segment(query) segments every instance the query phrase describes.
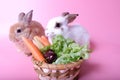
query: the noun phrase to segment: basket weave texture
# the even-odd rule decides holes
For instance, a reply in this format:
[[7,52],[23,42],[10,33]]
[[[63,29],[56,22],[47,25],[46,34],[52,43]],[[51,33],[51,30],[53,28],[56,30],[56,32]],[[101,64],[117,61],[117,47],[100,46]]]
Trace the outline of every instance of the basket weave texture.
[[32,57],[32,61],[34,65],[34,68],[38,75],[40,80],[74,80],[75,76],[76,78],[79,73],[80,71],[81,62],[82,64],[83,60],[80,60],[76,62],[74,62],[67,64],[52,64],[42,63],[38,61],[33,58]]

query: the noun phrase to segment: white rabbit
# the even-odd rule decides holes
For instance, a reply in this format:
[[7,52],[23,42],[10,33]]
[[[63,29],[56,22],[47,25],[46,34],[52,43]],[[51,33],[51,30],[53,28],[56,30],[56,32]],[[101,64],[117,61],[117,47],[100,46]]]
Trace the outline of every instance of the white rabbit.
[[75,20],[75,18],[79,15],[77,14],[70,14],[69,12],[65,12],[63,13],[61,14],[63,15],[54,18],[49,21],[46,27],[45,34],[48,38],[51,43],[52,43],[52,38],[57,35],[62,35],[66,38],[71,38],[72,39],[77,43],[81,45],[83,45],[87,44],[89,47],[89,35],[87,31],[82,26],[78,25],[67,25],[70,23]]

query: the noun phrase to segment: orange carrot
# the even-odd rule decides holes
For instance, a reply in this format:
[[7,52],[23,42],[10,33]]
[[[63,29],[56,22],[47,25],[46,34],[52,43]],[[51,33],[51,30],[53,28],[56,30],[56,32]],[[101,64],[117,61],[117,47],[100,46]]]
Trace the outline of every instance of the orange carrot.
[[37,36],[37,37],[44,46],[49,46],[50,44],[50,43],[46,37],[44,36],[40,36],[42,37]]
[[22,41],[23,40],[25,44],[32,53],[33,57],[37,60],[43,62],[45,62],[45,57],[44,59],[43,55],[38,48],[34,45],[32,41],[24,37],[22,37]]
[[48,44],[46,45],[50,45],[50,43],[47,38],[46,36],[41,36],[41,38]]

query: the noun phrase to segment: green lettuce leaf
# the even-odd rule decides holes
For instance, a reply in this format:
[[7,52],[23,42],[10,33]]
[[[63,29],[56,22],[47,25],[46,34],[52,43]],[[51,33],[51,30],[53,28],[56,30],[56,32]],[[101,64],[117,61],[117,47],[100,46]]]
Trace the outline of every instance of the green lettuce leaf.
[[88,46],[86,45],[81,46],[73,41],[74,40],[69,39],[65,39],[62,35],[56,35],[58,36],[54,37],[52,43],[53,41],[53,44],[47,47],[42,48],[41,50],[43,53],[47,50],[50,49],[54,50],[58,57],[57,60],[52,64],[66,64],[71,62],[78,61],[80,59],[88,59],[89,57],[89,53]]

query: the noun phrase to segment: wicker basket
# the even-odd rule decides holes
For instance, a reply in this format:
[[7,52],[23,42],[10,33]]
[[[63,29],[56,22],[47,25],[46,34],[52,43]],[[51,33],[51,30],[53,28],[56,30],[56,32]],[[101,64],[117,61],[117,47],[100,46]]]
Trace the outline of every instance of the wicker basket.
[[78,60],[80,61],[70,63],[68,64],[62,65],[64,64],[56,64],[58,65],[52,64],[42,63],[38,61],[33,58],[32,57],[32,61],[34,65],[34,68],[38,75],[40,80],[75,80],[73,79],[78,80],[76,79],[75,79],[79,73],[80,71],[80,66],[83,61],[84,60]]

